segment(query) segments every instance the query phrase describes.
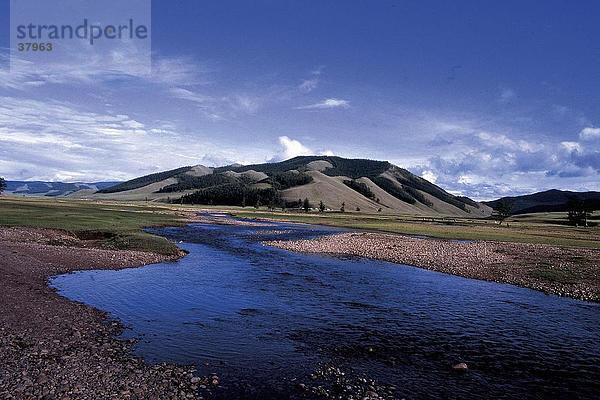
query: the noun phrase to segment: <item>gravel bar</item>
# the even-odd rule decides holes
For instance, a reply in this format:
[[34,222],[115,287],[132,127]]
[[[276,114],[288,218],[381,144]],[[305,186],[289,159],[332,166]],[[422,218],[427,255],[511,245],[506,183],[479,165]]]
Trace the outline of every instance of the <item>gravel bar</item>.
[[372,233],[343,233],[310,240],[286,241],[269,241],[264,244],[292,251],[347,256],[356,256],[415,266],[436,271],[465,277],[510,284],[533,289],[561,296],[566,296],[589,301],[600,302],[600,250],[579,248],[571,248],[547,245],[485,241],[462,241],[427,238],[417,238],[404,235]]

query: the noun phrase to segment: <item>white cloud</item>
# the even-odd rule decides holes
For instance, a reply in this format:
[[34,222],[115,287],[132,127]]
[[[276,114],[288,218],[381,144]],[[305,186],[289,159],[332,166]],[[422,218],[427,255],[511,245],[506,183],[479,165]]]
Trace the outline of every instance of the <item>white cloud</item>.
[[212,97],[203,95],[183,88],[177,87],[169,88],[169,92],[173,97],[186,100],[200,104],[205,104],[213,100]]
[[204,116],[211,120],[216,121],[223,120],[245,114],[250,115],[257,113],[261,106],[261,98],[243,94],[236,94],[219,97],[204,95],[191,90],[179,87],[169,88],[169,93],[172,97],[192,102],[199,108]]
[[285,160],[299,156],[322,155],[327,156],[334,156],[334,152],[328,149],[326,150],[320,150],[316,151],[306,146],[299,141],[295,139],[291,138],[287,136],[281,136],[277,139],[281,148],[279,153],[267,161],[270,162],[277,162]]
[[437,175],[432,171],[428,170],[426,170],[421,173],[421,177],[433,183],[436,183],[437,179]]
[[[591,141],[594,132],[588,129],[580,134],[582,140],[584,136],[589,141],[564,141],[541,134],[524,131],[514,131],[509,128],[479,120],[457,120],[445,122],[432,118],[432,122],[416,129],[421,129],[426,140],[414,139],[431,153],[424,154],[421,161],[409,163],[408,168],[415,173],[428,179],[426,174],[431,173],[436,176],[436,183],[451,192],[464,194],[477,199],[489,199],[504,195],[529,193],[552,188],[571,190],[598,190],[600,171],[600,150],[598,141]],[[422,154],[416,149],[415,155]]]
[[[79,55],[77,59],[66,62],[55,60],[41,64],[36,64],[30,61],[20,59],[14,54],[10,61],[12,69],[0,69],[0,88],[5,88],[24,91],[31,88],[51,84],[71,85],[76,84],[95,84],[122,78],[139,79],[147,83],[170,87],[174,86],[195,85],[202,83],[201,75],[202,67],[190,59],[153,56],[151,72],[146,61],[134,48],[124,47],[111,52],[109,57],[100,57],[96,54],[83,51],[74,53]],[[0,63],[8,63],[8,57],[0,54]]]
[[585,141],[592,140],[600,139],[600,128],[591,127],[587,127],[582,129],[579,135],[580,139]]
[[225,96],[224,100],[234,111],[249,114],[255,114],[259,110],[260,106],[260,100],[257,98],[252,96],[240,94]]
[[187,58],[168,57],[154,56],[152,64],[152,71],[151,80],[156,83],[160,83],[169,86],[187,86],[207,83],[203,76],[206,72],[204,68],[195,61]]
[[465,175],[460,175],[457,180],[458,183],[468,185],[475,183],[475,182],[477,179],[478,178],[474,175],[468,174],[463,174]]
[[564,150],[565,150],[570,153],[573,152],[577,151],[578,152],[582,151],[582,146],[577,142],[568,141],[564,141],[560,143],[560,144]]
[[302,81],[302,82],[298,87],[299,90],[304,93],[308,93],[314,90],[318,87],[319,81],[319,79],[315,77],[316,78],[307,79]]
[[292,139],[286,136],[282,136],[278,138],[280,144],[282,148],[281,156],[283,160],[291,158],[298,156],[303,156],[316,154],[312,150],[305,146],[298,140]]
[[[20,67],[16,70],[0,69],[0,88],[24,91],[46,85],[92,85],[104,88],[109,86],[110,81],[126,79],[128,83],[143,84],[148,90],[163,98],[167,96],[177,99],[192,102],[200,111],[200,115],[211,121],[221,121],[245,115],[252,115],[258,112],[263,102],[261,97],[242,93],[228,93],[216,95],[209,95],[199,92],[197,86],[209,84],[205,77],[209,71],[194,60],[182,57],[161,57],[156,54],[153,58],[152,69],[150,74],[146,65],[140,62],[140,58],[126,52],[136,50],[125,48],[112,52],[112,59],[107,63],[105,58],[97,57],[93,54],[83,54],[78,62],[37,65],[14,57],[12,61]],[[8,62],[7,58],[0,61]],[[94,96],[92,91],[89,96]]]
[[320,76],[324,70],[324,66],[322,65],[310,71],[310,75],[312,75],[312,77],[308,79],[304,79],[298,86],[298,90],[303,93],[310,93],[318,87],[320,80]]
[[313,104],[305,106],[297,107],[297,109],[323,109],[344,108],[350,108],[350,102],[346,100],[334,98],[329,98],[320,102]]
[[[199,139],[187,140],[172,123],[140,121],[128,115],[84,111],[69,103],[50,101],[45,102],[11,97],[0,97],[0,170],[7,178],[17,180],[87,180],[91,181],[128,179],[149,173],[210,161],[240,159],[238,151],[218,147],[216,143]],[[260,155],[254,154],[255,160],[259,160]]]

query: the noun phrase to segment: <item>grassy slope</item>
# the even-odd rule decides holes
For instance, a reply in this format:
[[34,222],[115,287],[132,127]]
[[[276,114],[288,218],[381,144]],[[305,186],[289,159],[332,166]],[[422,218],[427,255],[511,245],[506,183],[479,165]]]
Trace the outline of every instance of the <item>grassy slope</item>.
[[174,244],[163,238],[148,234],[142,231],[143,227],[156,226],[178,225],[184,223],[181,215],[167,208],[113,203],[103,203],[68,200],[0,197],[0,226],[18,226],[60,229],[71,232],[81,237],[93,237],[101,247],[110,248],[149,251],[165,254],[173,254],[178,251]]
[[540,243],[564,246],[570,246],[594,248],[600,248],[600,231],[599,227],[587,228],[576,228],[560,224],[566,218],[562,215],[534,215],[507,221],[508,225],[499,226],[492,221],[472,219],[447,217],[385,216],[354,213],[317,214],[265,212],[244,209],[230,210],[236,216],[248,218],[266,218],[306,223],[312,223],[351,228],[395,233],[419,235],[450,239],[473,240],[490,240],[531,243]]

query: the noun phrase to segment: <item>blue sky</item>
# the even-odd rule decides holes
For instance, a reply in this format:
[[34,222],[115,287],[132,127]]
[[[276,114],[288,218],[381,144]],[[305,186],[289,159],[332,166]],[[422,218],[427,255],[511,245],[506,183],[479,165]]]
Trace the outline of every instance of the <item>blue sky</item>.
[[49,73],[33,67],[17,73],[8,71],[9,23],[8,2],[3,1],[0,12],[0,113],[0,174],[8,178],[77,181],[126,179],[152,172],[193,164],[220,165],[234,162],[255,163],[307,154],[333,154],[345,157],[384,159],[403,166],[451,191],[482,199],[547,189],[600,190],[600,26],[600,3],[593,1],[456,1],[270,1],[152,1],[152,75],[140,74],[134,62],[118,75],[88,58]]

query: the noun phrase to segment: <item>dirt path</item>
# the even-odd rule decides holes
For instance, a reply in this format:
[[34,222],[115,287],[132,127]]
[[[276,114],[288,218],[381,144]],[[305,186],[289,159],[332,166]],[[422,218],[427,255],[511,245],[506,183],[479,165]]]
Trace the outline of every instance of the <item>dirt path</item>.
[[164,364],[150,367],[131,355],[131,343],[115,339],[122,329],[121,324],[107,320],[106,314],[82,304],[72,302],[60,296],[47,286],[47,280],[51,276],[76,270],[126,268],[164,261],[166,257],[150,253],[130,251],[113,251],[82,247],[85,243],[61,231],[17,228],[0,228],[0,399],[171,399],[196,398],[196,385],[202,383],[199,378],[193,378],[191,368]]
[[459,241],[411,237],[402,235],[371,233],[344,233],[311,240],[287,241],[273,241],[266,244],[289,250],[295,251],[364,257],[417,266],[426,269],[472,278],[512,284],[558,295],[599,302],[600,298],[600,250],[560,247],[547,245],[480,241]]

